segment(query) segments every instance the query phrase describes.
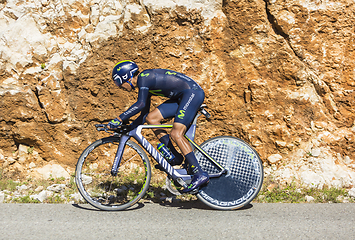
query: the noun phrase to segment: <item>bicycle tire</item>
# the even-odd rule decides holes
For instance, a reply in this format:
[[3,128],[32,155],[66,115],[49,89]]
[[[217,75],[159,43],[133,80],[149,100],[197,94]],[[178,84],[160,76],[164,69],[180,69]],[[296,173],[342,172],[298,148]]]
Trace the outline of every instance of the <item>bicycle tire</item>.
[[[263,167],[262,162],[257,152],[247,143],[239,138],[228,136],[220,136],[208,140],[201,144],[201,148],[217,162],[227,170],[227,174],[214,178],[210,178],[210,182],[199,190],[197,197],[205,204],[215,209],[224,210],[232,210],[244,207],[252,201],[257,195],[261,188],[263,180]],[[210,174],[215,174],[221,171],[220,169],[197,150],[195,150],[196,157],[202,169]]]
[[151,168],[149,160],[146,154],[140,146],[129,139],[126,144],[117,176],[112,176],[111,169],[115,158],[119,143],[119,137],[108,137],[96,141],[87,147],[79,158],[77,163],[75,176],[77,188],[84,199],[90,204],[98,209],[110,211],[117,211],[126,209],[132,206],[142,198],[149,187],[151,176]]

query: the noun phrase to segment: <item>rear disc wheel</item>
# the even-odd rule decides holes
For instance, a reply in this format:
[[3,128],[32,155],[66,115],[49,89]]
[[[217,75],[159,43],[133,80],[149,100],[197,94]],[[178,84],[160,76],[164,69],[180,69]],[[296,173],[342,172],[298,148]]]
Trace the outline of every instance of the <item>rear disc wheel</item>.
[[[221,136],[210,139],[203,143],[202,143],[200,147],[219,164],[227,170],[227,173],[215,178],[210,178],[210,182],[199,190],[197,197],[207,205],[213,208],[221,210],[231,210],[240,208],[250,203],[257,195],[261,188],[263,180],[263,168],[261,159],[255,150],[248,144],[242,140],[234,137],[226,136]],[[197,150],[195,150],[196,157],[202,169],[210,174],[215,174],[221,172],[220,168],[209,160],[201,153]]]

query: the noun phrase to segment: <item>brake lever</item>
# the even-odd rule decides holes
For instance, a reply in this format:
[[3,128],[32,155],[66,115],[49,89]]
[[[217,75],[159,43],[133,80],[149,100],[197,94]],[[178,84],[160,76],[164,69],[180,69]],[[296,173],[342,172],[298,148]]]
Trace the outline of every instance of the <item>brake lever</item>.
[[107,129],[107,124],[95,124],[95,126],[98,132],[99,131],[106,131],[107,133],[108,127]]

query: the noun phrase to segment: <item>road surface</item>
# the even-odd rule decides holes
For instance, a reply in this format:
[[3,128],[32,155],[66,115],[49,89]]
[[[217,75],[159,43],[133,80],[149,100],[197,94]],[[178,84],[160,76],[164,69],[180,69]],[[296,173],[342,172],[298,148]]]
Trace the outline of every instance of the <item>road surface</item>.
[[155,203],[147,203],[141,204],[130,210],[115,212],[99,211],[86,204],[79,205],[63,204],[0,204],[0,239],[127,239],[258,239],[355,239],[355,204],[253,204],[241,210],[229,211],[219,211],[210,209],[197,200],[186,203],[177,203],[166,205]]

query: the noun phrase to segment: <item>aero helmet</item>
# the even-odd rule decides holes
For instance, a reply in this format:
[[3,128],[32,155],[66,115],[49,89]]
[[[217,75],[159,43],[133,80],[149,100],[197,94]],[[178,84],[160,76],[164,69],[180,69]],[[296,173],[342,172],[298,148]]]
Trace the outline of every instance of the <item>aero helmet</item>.
[[[138,73],[138,65],[132,61],[128,60],[124,60],[116,64],[112,72],[112,78],[117,86],[121,86],[124,82],[128,82],[131,78],[135,76],[135,73]],[[129,82],[132,87],[133,85]]]

